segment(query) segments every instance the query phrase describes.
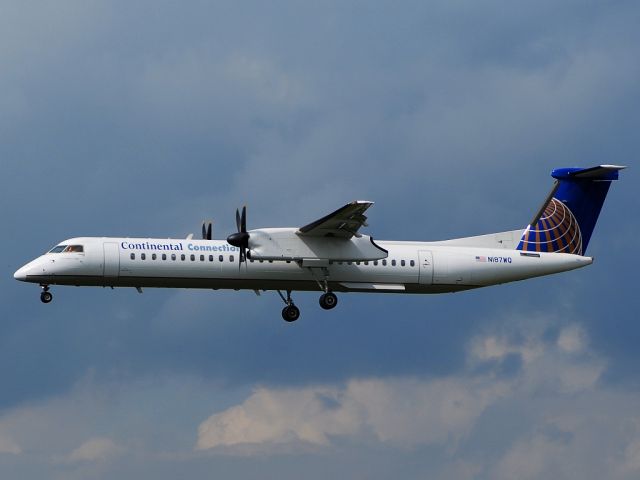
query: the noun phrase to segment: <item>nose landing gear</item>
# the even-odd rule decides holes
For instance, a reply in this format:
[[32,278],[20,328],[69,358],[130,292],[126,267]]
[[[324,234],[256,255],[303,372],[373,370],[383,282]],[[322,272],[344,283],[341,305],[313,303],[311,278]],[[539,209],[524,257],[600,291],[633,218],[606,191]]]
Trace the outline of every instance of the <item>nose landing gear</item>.
[[41,302],[46,304],[51,302],[53,298],[53,296],[51,292],[49,292],[49,286],[47,285],[42,285],[42,287],[43,291],[41,292],[40,297]]

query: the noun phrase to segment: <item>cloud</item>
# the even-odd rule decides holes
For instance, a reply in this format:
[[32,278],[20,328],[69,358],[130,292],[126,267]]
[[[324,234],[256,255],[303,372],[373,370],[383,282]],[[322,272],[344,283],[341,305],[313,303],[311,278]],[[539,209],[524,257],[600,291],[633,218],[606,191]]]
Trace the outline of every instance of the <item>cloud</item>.
[[0,454],[10,454],[17,455],[23,452],[18,444],[9,436],[1,432],[0,433]]
[[630,442],[625,449],[624,456],[622,462],[618,466],[619,471],[625,474],[636,474],[640,473],[640,436]]
[[[294,389],[259,388],[242,403],[212,415],[200,424],[196,447],[201,450],[246,444],[261,445],[306,443],[321,446],[330,445],[332,437],[369,435],[379,442],[410,448],[422,445],[437,445],[453,449],[471,433],[477,420],[487,408],[508,400],[532,394],[576,394],[593,389],[604,370],[605,361],[581,350],[586,334],[575,324],[560,330],[556,342],[546,340],[538,333],[525,330],[515,340],[490,334],[475,338],[469,345],[467,372],[460,375],[429,379],[410,377],[382,379],[352,379],[343,386],[313,386]],[[519,359],[520,370],[505,377],[503,363],[515,357]]]
[[[502,2],[413,2],[402,5],[282,2],[135,3],[124,10],[107,1],[45,3],[13,2],[0,16],[0,155],[3,167],[0,189],[5,230],[24,234],[0,239],[7,256],[3,279],[48,244],[75,235],[177,236],[199,229],[199,219],[214,216],[216,237],[231,232],[235,207],[248,202],[250,227],[301,225],[354,198],[374,199],[369,232],[377,238],[434,239],[524,226],[551,184],[547,170],[556,166],[624,161],[637,151],[639,55],[638,5],[634,2],[507,5]],[[51,476],[49,458],[66,458],[91,439],[109,439],[128,450],[106,462],[59,462],[58,469],[107,468],[160,452],[186,452],[200,460],[181,464],[187,472],[226,464],[228,477],[251,478],[258,462],[238,464],[214,454],[253,445],[256,452],[310,447],[324,454],[268,464],[288,478],[296,461],[320,477],[332,463],[342,476],[370,467],[369,477],[468,478],[523,472],[564,476],[553,448],[591,472],[638,478],[638,434],[634,421],[639,400],[631,387],[640,377],[636,283],[627,252],[635,247],[638,224],[626,216],[639,204],[631,176],[613,187],[590,248],[601,260],[588,269],[558,277],[456,295],[431,297],[343,295],[337,311],[320,312],[315,294],[295,294],[304,316],[296,326],[282,326],[276,295],[251,298],[252,292],[175,292],[56,288],[56,303],[44,309],[33,288],[10,280],[0,293],[5,311],[0,325],[1,451],[23,453],[0,455],[1,478],[42,466],[40,477]],[[550,322],[537,315],[509,330],[509,308],[524,312],[542,308],[559,316]],[[169,388],[144,385],[148,378],[163,379],[180,376]],[[156,463],[145,458],[126,471],[134,475]],[[78,385],[88,366],[97,373],[91,383]],[[524,465],[528,449],[537,456],[538,467]],[[564,324],[560,317],[580,319],[581,325]],[[616,376],[618,391],[606,383]],[[208,427],[197,438],[197,425]]]
[[241,406],[233,407],[218,415],[214,415],[200,425],[197,448],[201,449],[242,444],[303,442],[318,445],[325,445],[329,443],[328,436],[351,434],[356,433],[361,422],[357,408],[350,400],[339,399],[340,392],[335,389],[319,388],[275,391],[264,388],[256,390]]
[[502,385],[475,385],[453,379],[425,382],[413,379],[379,380],[351,380],[344,388],[318,387],[281,390],[260,388],[241,404],[211,416],[199,426],[197,448],[202,450],[219,447],[231,447],[246,444],[262,444],[268,447],[278,444],[311,444],[317,446],[329,446],[332,437],[371,434],[379,441],[398,445],[437,444],[455,442],[467,433],[473,422],[486,406],[502,393]]
[[[638,447],[640,435],[637,415],[633,411],[632,403],[638,401],[637,395],[628,396],[597,391],[593,396],[574,399],[573,406],[568,398],[563,402],[556,401],[527,432],[516,439],[493,465],[487,469],[490,477],[499,480],[517,477],[523,479],[552,478],[606,478],[627,479],[638,478],[640,467]],[[621,408],[617,412],[610,407]]]
[[520,389],[534,393],[542,389],[549,388],[567,393],[583,391],[594,387],[606,369],[606,360],[586,350],[587,336],[582,327],[576,324],[566,326],[560,330],[554,343],[549,343],[540,328],[549,323],[542,318],[531,317],[527,320],[516,318],[510,320],[516,323],[531,322],[538,326],[523,331],[521,326],[516,335],[491,333],[472,340],[470,347],[470,366],[485,366],[490,365],[508,368],[508,361],[521,362],[520,369],[516,378]]
[[[90,376],[65,395],[5,412],[0,417],[4,453],[30,455],[28,459],[54,471],[73,471],[81,477],[85,469],[107,472],[122,467],[161,461],[165,467],[200,457],[202,464],[235,462],[239,454],[248,466],[279,464],[283,454],[304,452],[305,462],[316,462],[340,454],[369,461],[380,456],[393,465],[415,455],[416,477],[455,478],[541,478],[599,478],[613,472],[611,478],[624,479],[637,477],[640,463],[640,418],[637,414],[638,393],[608,388],[600,380],[608,362],[589,348],[589,337],[582,327],[574,322],[557,327],[553,319],[530,317],[501,321],[502,331],[487,325],[485,333],[477,334],[467,343],[466,360],[461,371],[435,376],[399,376],[352,378],[340,383],[286,387],[264,385],[248,392],[245,388],[231,395],[227,387],[178,376],[172,380],[134,381],[119,386],[99,384]],[[194,429],[198,430],[193,452]],[[214,403],[215,412],[207,416]]]
[[68,455],[67,460],[70,463],[90,462],[103,461],[115,455],[121,450],[111,439],[103,437],[97,437],[87,440],[75,449]]

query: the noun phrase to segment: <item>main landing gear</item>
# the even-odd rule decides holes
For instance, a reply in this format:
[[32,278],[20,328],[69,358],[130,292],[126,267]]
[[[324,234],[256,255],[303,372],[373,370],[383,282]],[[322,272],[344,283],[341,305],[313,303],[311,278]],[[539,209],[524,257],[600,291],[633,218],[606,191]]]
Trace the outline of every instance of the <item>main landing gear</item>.
[[327,310],[333,309],[337,304],[338,300],[336,295],[332,292],[326,292],[320,296],[319,301],[320,306],[324,309]]
[[[291,295],[291,291],[287,289],[286,298],[279,289],[278,293],[285,304],[285,306],[282,311],[282,316],[285,321],[292,322],[298,319],[300,315],[300,310],[293,302]],[[334,293],[329,291],[320,296],[319,303],[322,308],[326,310],[332,309],[336,306],[338,301],[337,297]]]
[[300,315],[300,311],[298,307],[295,306],[291,297],[291,291],[287,289],[287,294],[286,299],[280,290],[278,290],[278,293],[286,305],[282,311],[282,316],[284,320],[288,322],[292,322],[298,319]]
[[49,286],[47,285],[42,285],[42,287],[43,291],[41,292],[40,297],[41,302],[46,304],[51,302],[53,298],[53,296],[51,292],[49,292]]

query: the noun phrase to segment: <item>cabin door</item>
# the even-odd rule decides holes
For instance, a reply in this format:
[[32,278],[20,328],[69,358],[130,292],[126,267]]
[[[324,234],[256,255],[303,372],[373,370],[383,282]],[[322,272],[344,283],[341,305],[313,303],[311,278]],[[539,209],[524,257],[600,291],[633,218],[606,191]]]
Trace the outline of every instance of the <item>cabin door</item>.
[[104,258],[103,259],[103,273],[104,277],[118,278],[120,267],[119,247],[117,243],[113,242],[104,242],[103,245]]
[[419,283],[423,285],[431,285],[433,282],[433,261],[432,252],[427,250],[419,250]]

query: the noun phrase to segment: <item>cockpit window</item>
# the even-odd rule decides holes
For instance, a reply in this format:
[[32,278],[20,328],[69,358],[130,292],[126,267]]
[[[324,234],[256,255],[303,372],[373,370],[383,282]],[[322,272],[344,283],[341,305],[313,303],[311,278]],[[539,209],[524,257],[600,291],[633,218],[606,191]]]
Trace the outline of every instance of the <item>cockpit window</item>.
[[51,250],[47,253],[83,253],[84,251],[83,245],[58,245]]

